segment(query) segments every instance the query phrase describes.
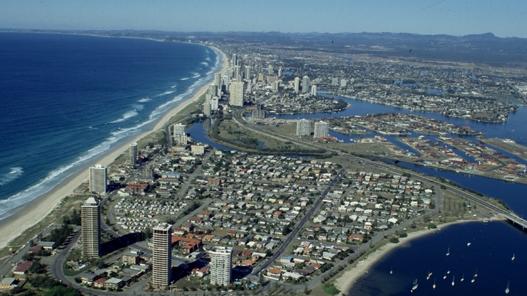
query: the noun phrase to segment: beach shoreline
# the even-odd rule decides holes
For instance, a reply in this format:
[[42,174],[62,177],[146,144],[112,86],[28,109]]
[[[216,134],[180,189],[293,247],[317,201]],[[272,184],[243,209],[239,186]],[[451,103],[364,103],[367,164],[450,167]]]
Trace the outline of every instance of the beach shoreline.
[[355,262],[345,270],[335,279],[334,284],[336,288],[340,291],[340,295],[348,295],[356,283],[364,276],[365,276],[374,265],[392,252],[399,248],[404,246],[412,241],[425,236],[433,234],[453,225],[465,223],[478,222],[482,222],[482,220],[475,219],[473,220],[461,220],[440,224],[434,229],[424,229],[408,233],[407,237],[399,238],[399,243],[393,243],[389,242],[381,246],[372,252],[361,258]]
[[15,209],[15,213],[0,221],[0,249],[4,249],[12,241],[45,218],[61,203],[63,199],[70,195],[82,184],[88,180],[88,174],[87,169],[97,163],[101,164],[105,166],[109,166],[121,155],[126,152],[131,144],[138,141],[163,128],[168,124],[173,117],[190,105],[196,103],[207,90],[212,81],[215,73],[224,73],[228,66],[227,59],[224,53],[216,47],[200,44],[210,48],[217,54],[219,61],[217,67],[212,71],[203,84],[185,99],[183,99],[174,106],[162,116],[158,120],[150,129],[128,139],[85,164],[82,167],[78,172],[74,173],[63,180],[50,191],[34,199],[20,207]]

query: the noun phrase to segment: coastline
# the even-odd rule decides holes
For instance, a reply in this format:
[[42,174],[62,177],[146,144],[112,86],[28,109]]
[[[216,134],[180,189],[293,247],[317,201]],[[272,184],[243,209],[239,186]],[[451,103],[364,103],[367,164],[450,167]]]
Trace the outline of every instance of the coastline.
[[340,295],[348,295],[354,286],[361,278],[367,274],[372,267],[390,253],[398,248],[402,247],[414,240],[440,231],[450,226],[458,224],[474,222],[482,222],[482,220],[475,219],[477,220],[462,220],[440,224],[434,229],[424,229],[409,233],[407,237],[399,238],[399,243],[393,243],[389,242],[381,246],[371,253],[367,254],[365,258],[362,257],[341,273],[334,281],[335,287],[340,290]]
[[190,105],[198,101],[207,90],[215,73],[221,73],[225,72],[228,66],[226,57],[224,52],[213,46],[202,45],[210,48],[215,52],[220,60],[216,69],[211,72],[206,82],[200,86],[191,94],[187,98],[182,100],[159,118],[152,128],[128,139],[85,164],[80,171],[66,178],[58,184],[49,192],[38,197],[16,209],[14,214],[0,221],[0,249],[5,248],[13,240],[23,234],[23,232],[37,224],[54,210],[58,206],[65,197],[74,193],[75,189],[88,180],[88,175],[87,168],[97,163],[107,166],[110,166],[119,156],[127,151],[130,144],[136,142],[161,129],[176,115]]

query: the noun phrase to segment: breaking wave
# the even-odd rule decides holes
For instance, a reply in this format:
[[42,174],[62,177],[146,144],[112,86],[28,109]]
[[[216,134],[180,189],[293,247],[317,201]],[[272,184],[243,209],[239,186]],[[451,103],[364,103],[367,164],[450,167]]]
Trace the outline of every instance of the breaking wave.
[[[147,127],[159,119],[162,115],[168,111],[170,106],[175,104],[181,101],[190,95],[201,85],[212,79],[211,74],[218,68],[220,57],[217,53],[218,57],[215,64],[207,75],[193,83],[185,92],[160,105],[151,112],[147,120],[128,128],[120,128],[110,133],[110,135],[100,143],[79,156],[69,164],[61,166],[49,173],[35,184],[5,199],[0,200],[0,219],[4,219],[13,214],[13,209],[21,206],[38,197],[48,193],[64,179],[68,176],[82,169],[82,165],[86,165],[89,161],[115,147],[117,143],[131,136],[137,135]],[[23,173],[22,167],[12,167],[8,173],[0,176],[0,185],[4,185],[20,177]],[[142,110],[143,105],[132,105],[134,109],[126,112],[118,119],[112,123],[121,122],[138,115],[138,111]],[[200,73],[192,73],[194,76],[181,78],[180,80],[186,80],[201,77]],[[151,97],[146,97],[137,101],[143,103],[150,101]],[[168,90],[161,95],[168,95],[174,93],[176,90]]]
[[11,167],[9,171],[9,172],[6,173],[0,176],[0,186],[6,185],[7,184],[19,178],[23,173],[24,172],[22,167]]

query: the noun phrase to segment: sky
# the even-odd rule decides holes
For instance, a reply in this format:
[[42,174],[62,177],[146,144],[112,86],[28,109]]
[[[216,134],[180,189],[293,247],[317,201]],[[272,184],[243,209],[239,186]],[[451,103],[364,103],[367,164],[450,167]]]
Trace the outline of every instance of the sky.
[[182,31],[270,31],[293,32],[398,32],[428,34],[442,34],[461,35],[491,32],[499,36],[527,37],[527,0],[316,0],[143,0],[0,0],[0,28],[35,29],[63,29],[67,30],[90,29],[108,30],[115,29]]

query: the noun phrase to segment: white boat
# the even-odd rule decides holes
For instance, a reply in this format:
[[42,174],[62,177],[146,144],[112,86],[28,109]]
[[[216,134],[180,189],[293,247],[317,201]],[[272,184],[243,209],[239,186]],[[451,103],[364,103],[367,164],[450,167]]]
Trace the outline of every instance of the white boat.
[[393,270],[391,269],[390,268],[389,274],[392,275],[393,274]]
[[476,279],[474,277],[472,280],[471,278],[471,283],[475,283]]
[[430,272],[427,274],[427,278],[425,279],[429,280],[432,275],[432,272]]
[[432,286],[433,289],[436,289],[436,285],[435,280],[434,278],[434,282]]
[[460,279],[460,282],[464,282],[464,275],[462,275]]
[[447,277],[447,275],[444,275],[443,278],[445,281]]
[[466,245],[468,247],[472,246],[471,245],[471,242],[467,242]]
[[418,281],[419,280],[415,279],[412,286],[411,290],[412,294],[416,289],[417,291],[418,285]]
[[507,285],[505,291],[505,293],[507,296],[510,292],[510,282],[507,282]]
[[451,286],[455,286],[455,276],[453,276],[451,284]]
[[449,256],[450,256],[450,248],[448,248],[446,254],[444,255]]
[[514,261],[516,258],[514,252],[511,258],[511,261]]
[[451,273],[450,270],[447,270],[446,274],[449,275]]

